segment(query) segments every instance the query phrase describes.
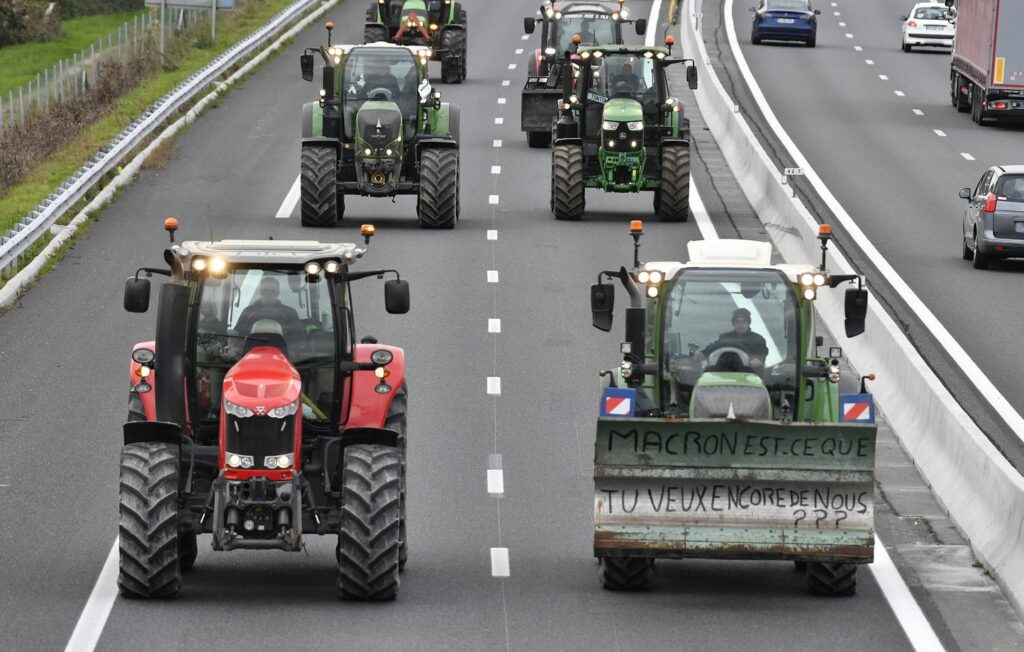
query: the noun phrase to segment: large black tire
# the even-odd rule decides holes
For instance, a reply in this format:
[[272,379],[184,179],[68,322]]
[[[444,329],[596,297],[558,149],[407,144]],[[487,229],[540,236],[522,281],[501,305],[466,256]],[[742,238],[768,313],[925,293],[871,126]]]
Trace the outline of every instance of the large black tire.
[[532,148],[546,148],[550,147],[552,136],[551,131],[544,131],[542,132],[526,132],[527,136],[528,146]]
[[462,52],[462,79],[465,80],[468,78],[468,19],[467,12],[458,5],[456,6],[456,21],[466,28],[464,32],[466,43]]
[[616,557],[604,557],[599,559],[598,577],[601,584],[605,589],[619,591],[635,591],[646,590],[650,588],[653,576],[653,560],[644,558]]
[[393,600],[399,591],[401,457],[397,448],[377,445],[352,445],[345,449],[342,475],[343,485],[338,551],[339,565],[338,588],[341,598],[357,600]]
[[960,75],[956,74],[954,78],[956,89],[956,98],[954,103],[959,113],[967,113],[971,111],[971,105],[968,97],[963,94],[959,90],[964,81]]
[[962,256],[963,260],[969,261],[973,259],[974,255],[972,249],[968,245],[966,236],[962,237]]
[[398,447],[400,452],[401,462],[400,517],[399,571],[404,570],[408,557],[407,520],[407,405],[408,396],[407,387],[404,382],[396,393],[388,412],[384,427],[398,433]]
[[656,192],[656,213],[661,220],[667,222],[687,222],[690,213],[689,206],[690,158],[688,146],[669,145],[662,148],[661,161],[661,183],[660,192]]
[[386,27],[379,25],[366,25],[364,28],[364,35],[363,42],[365,43],[388,42],[388,35]]
[[584,163],[582,146],[577,145],[554,145],[552,152],[551,195],[551,208],[557,220],[576,220],[581,219],[585,209]]
[[839,596],[853,596],[856,591],[856,579],[857,565],[838,562],[807,562],[805,576],[807,586],[810,592],[818,595]]
[[133,598],[164,598],[177,595],[182,585],[179,540],[178,497],[179,465],[178,446],[157,443],[127,444],[122,448],[120,464],[119,501],[119,570],[118,585],[122,596]]
[[300,182],[301,225],[305,227],[334,227],[344,214],[344,197],[337,194],[337,152],[333,147],[315,146],[304,146],[301,151]]
[[446,147],[442,148],[427,148],[422,151],[420,162],[420,178],[419,199],[417,207],[419,225],[423,228],[452,229],[458,219],[459,185],[459,169],[458,150]]
[[[459,29],[448,29],[441,33],[441,48],[452,54],[460,55],[459,59],[450,58],[446,55],[442,61],[442,78],[445,83],[461,83],[465,76],[466,42],[466,32]],[[453,64],[455,60],[459,61],[458,65]]]
[[182,572],[190,571],[194,566],[198,553],[198,548],[197,535],[192,532],[179,532],[178,538],[179,558]]

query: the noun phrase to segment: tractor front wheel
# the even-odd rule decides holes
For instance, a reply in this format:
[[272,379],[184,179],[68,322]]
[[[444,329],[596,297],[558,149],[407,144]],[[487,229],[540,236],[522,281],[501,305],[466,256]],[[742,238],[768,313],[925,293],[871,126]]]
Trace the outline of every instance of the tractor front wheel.
[[305,146],[301,151],[300,183],[301,225],[305,227],[334,227],[342,217],[344,210],[344,196],[337,193],[337,151],[334,147],[314,146]]
[[653,578],[653,560],[645,558],[623,557],[604,557],[599,559],[599,568],[598,573],[600,582],[605,589],[619,591],[637,591],[649,589]]
[[442,80],[447,83],[461,83],[465,77],[466,69],[465,61],[467,52],[466,43],[466,32],[460,29],[446,29],[441,36],[441,49],[458,56],[445,55],[442,61]]
[[805,576],[808,589],[814,594],[834,596],[850,596],[856,592],[856,579],[857,565],[839,562],[808,562],[806,565]]
[[688,146],[669,145],[662,148],[661,161],[661,188],[655,195],[655,207],[658,217],[664,222],[684,222],[688,220],[689,212],[690,159]]
[[394,447],[375,445],[352,445],[345,448],[342,475],[343,482],[340,527],[338,547],[339,571],[337,584],[340,596],[345,599],[360,600],[393,600],[399,591],[401,459],[399,451]]
[[458,150],[451,148],[435,148],[424,149],[421,154],[419,199],[417,208],[419,225],[423,228],[452,229],[458,219],[459,169]]
[[404,570],[408,557],[407,524],[407,433],[407,406],[408,394],[406,385],[404,383],[397,391],[389,409],[384,428],[398,433],[398,447],[401,459],[400,523],[400,537],[399,570]]
[[119,570],[118,585],[122,596],[133,598],[163,598],[177,595],[182,585],[180,552],[178,507],[179,459],[177,446],[159,443],[143,443],[123,446],[121,454],[119,485]]
[[551,195],[551,208],[557,220],[580,220],[585,210],[584,160],[582,147],[578,145],[554,145],[552,152]]
[[363,42],[365,43],[388,42],[388,37],[387,30],[384,26],[378,25],[366,25],[364,28],[364,37]]

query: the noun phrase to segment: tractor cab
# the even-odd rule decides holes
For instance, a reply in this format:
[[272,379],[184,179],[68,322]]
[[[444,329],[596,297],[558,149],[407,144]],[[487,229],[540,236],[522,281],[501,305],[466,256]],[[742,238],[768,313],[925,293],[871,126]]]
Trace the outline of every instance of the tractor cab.
[[460,3],[449,0],[377,0],[368,8],[364,30],[364,43],[386,42],[400,45],[428,47],[428,57],[442,62],[442,80],[451,83],[459,83],[466,78],[467,34],[467,15]]

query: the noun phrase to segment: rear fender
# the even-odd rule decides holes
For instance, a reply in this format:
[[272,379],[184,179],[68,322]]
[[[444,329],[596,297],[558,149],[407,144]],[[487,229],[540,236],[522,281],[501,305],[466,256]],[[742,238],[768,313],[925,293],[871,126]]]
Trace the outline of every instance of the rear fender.
[[443,101],[438,109],[428,109],[428,117],[431,135],[449,135],[452,131],[452,104]]
[[356,344],[354,351],[354,361],[359,362],[371,362],[370,354],[374,351],[383,349],[392,352],[393,360],[385,368],[391,373],[384,379],[390,390],[385,393],[377,393],[376,386],[381,382],[371,371],[361,371],[353,373],[350,378],[352,385],[351,401],[346,426],[346,433],[359,428],[370,428],[383,429],[390,406],[399,388],[403,385],[405,378],[405,363],[404,350],[398,347],[379,344]]
[[689,147],[689,143],[688,140],[681,138],[664,138],[661,142],[661,148],[668,146],[676,146]]
[[[156,379],[155,371],[151,369],[150,375],[146,378],[146,382],[153,388],[150,391],[139,394],[147,420],[152,421],[156,421],[155,391]],[[141,379],[138,370],[142,365],[130,357],[129,372],[129,386],[133,388]],[[132,349],[133,355],[136,350],[145,348],[155,352],[155,341],[137,343]]]

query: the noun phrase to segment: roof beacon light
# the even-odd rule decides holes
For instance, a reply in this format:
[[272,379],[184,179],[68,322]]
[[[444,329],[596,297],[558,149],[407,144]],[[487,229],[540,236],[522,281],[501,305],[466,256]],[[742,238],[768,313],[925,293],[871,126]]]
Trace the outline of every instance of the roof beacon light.
[[826,272],[826,261],[828,242],[831,237],[831,226],[828,224],[820,224],[818,231],[818,238],[821,242],[821,250],[822,254],[820,268],[821,272]]
[[372,238],[375,234],[375,226],[371,224],[362,224],[360,229],[360,233],[364,238],[365,242],[368,246],[371,236]]
[[643,220],[632,220],[630,223],[630,234],[634,240],[634,268],[640,268],[639,257],[640,239],[643,234]]
[[666,45],[668,49],[670,54],[673,46],[675,42],[674,38],[672,35],[668,35],[665,39],[665,45]]
[[174,240],[174,232],[179,228],[179,223],[176,217],[171,216],[164,220],[164,226],[165,230],[169,233],[170,240],[173,244]]
[[327,44],[329,48],[331,45],[331,34],[334,28],[334,24],[331,20],[326,23],[326,27],[328,34],[328,42]]

